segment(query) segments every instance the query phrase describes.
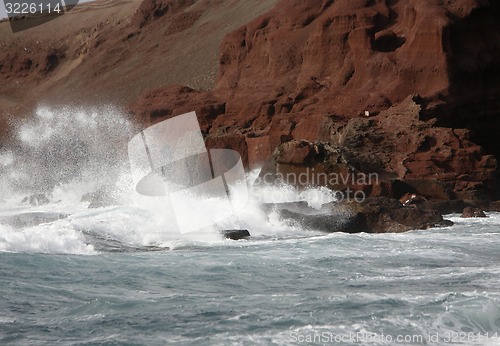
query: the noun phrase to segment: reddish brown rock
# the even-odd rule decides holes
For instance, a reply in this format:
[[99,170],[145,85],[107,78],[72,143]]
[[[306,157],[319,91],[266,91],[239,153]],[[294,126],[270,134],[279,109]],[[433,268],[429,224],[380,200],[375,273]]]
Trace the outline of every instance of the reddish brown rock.
[[210,136],[206,138],[206,147],[209,149],[228,149],[233,150],[239,153],[242,161],[243,165],[248,166],[248,150],[246,141],[244,136],[238,133],[227,133],[222,135],[216,136]]
[[[227,36],[221,47],[219,76],[217,87],[219,93],[231,96],[227,108],[236,113],[251,100],[275,99],[275,105],[289,104],[284,110],[295,112],[310,109],[317,113],[331,112],[346,115],[361,115],[365,110],[374,111],[385,109],[391,104],[400,102],[410,94],[416,93],[433,102],[441,102],[443,95],[463,92],[469,86],[464,84],[456,85],[455,71],[492,65],[486,59],[494,57],[495,51],[485,52],[488,48],[498,47],[499,33],[491,31],[498,27],[498,23],[493,23],[494,13],[499,11],[498,4],[476,1],[456,1],[449,4],[411,0],[394,2],[384,1],[342,1],[293,0],[282,2],[272,11]],[[480,28],[487,40],[481,40],[482,52],[488,56],[474,64],[472,53],[474,41],[458,42],[459,34],[472,39],[476,34],[463,32],[468,25]],[[466,54],[456,60],[454,49]],[[283,107],[274,107],[274,112],[279,113],[283,111]],[[496,82],[495,87],[488,91],[497,90],[500,83]],[[481,91],[485,91],[484,85],[480,85]],[[479,23],[486,18],[487,24]]]
[[480,218],[487,217],[483,210],[482,210],[479,208],[470,207],[465,207],[461,216],[463,218]]
[[462,217],[464,218],[481,217],[486,217],[486,214],[479,208],[470,207],[466,207],[462,213]]
[[130,112],[134,115],[135,119],[145,127],[149,126],[153,124],[171,117],[194,111],[196,112],[203,132],[208,133],[213,121],[217,116],[225,113],[225,103],[213,96],[211,92],[196,91],[196,90],[178,85],[174,85],[167,88],[148,91],[138,100],[129,106]]
[[[277,172],[295,175],[300,174],[311,175],[308,169],[316,174],[343,176],[361,173],[368,175],[372,173],[377,175],[376,182],[370,183],[369,189],[363,188],[370,196],[386,196],[399,199],[406,193],[421,195],[422,197],[442,200],[463,199],[472,200],[489,198],[494,185],[496,162],[493,156],[484,154],[483,150],[469,140],[468,132],[435,127],[432,121],[421,120],[421,107],[415,102],[413,96],[372,118],[358,117],[352,118],[343,126],[329,128],[331,135],[329,142],[312,142],[301,140],[292,140],[279,145],[264,173]],[[343,189],[354,184],[325,184],[329,186]],[[319,181],[310,177],[308,182],[300,185],[315,185]],[[391,187],[394,181],[400,182],[397,192]]]
[[446,128],[436,127],[433,120],[421,120],[422,116],[421,106],[417,103],[419,98],[409,97],[401,103],[381,112],[377,117],[365,119],[354,118],[335,135],[341,145],[357,148],[366,155],[378,157],[385,170],[396,175],[398,179],[410,186],[413,191],[406,191],[419,194],[427,198],[444,199],[477,199],[490,198],[494,187],[496,160],[492,155],[485,154],[483,149],[472,142],[467,131],[458,131]]
[[406,193],[404,196],[399,199],[400,203],[405,207],[417,207],[427,202],[427,199],[419,195],[410,193]]
[[[374,196],[389,193],[388,182],[397,179],[408,185],[408,189],[425,197],[443,200],[491,198],[495,183],[496,160],[473,141],[472,134],[468,130],[437,127],[436,123],[446,119],[450,109],[463,100],[457,96],[469,87],[454,75],[467,66],[464,59],[453,60],[455,49],[463,53],[468,43],[458,43],[456,37],[467,25],[484,27],[479,22],[490,11],[489,18],[500,9],[496,5],[471,1],[446,4],[423,3],[413,0],[391,2],[293,0],[280,2],[275,9],[226,36],[221,47],[219,73],[215,89],[209,98],[225,104],[224,114],[210,116],[210,137],[224,136],[228,133],[238,133],[246,137],[247,148],[252,147],[249,166],[257,166],[278,146],[291,140],[325,141],[353,152],[350,164],[357,169],[382,175],[381,181],[369,189]],[[311,165],[308,147],[299,148],[294,144],[294,149],[282,152],[294,156],[286,158],[287,172],[301,173],[297,165]],[[498,61],[495,48],[500,46],[493,32],[481,46],[491,59],[480,59],[478,65],[494,69]],[[255,144],[265,142],[271,147],[256,155]],[[500,84],[492,84],[488,94],[500,96]],[[338,173],[335,167],[323,167],[319,171],[325,173]],[[447,109],[443,100],[452,100]],[[194,103],[204,99],[193,97]],[[499,123],[492,127],[500,130]]]
[[265,136],[261,137],[247,137],[246,141],[248,152],[249,169],[261,168],[267,160],[271,157],[272,151],[269,136]]
[[[19,117],[31,115],[38,104],[50,105],[89,105],[112,104],[124,108],[148,90],[166,87],[177,84],[208,90],[214,86],[217,72],[219,46],[225,34],[245,24],[273,7],[279,0],[217,0],[145,0],[139,1],[97,0],[80,4],[70,12],[35,29],[12,33],[9,22],[0,20],[0,126],[5,123],[4,118],[12,116]],[[5,141],[2,125],[0,141]]]
[[373,195],[374,187],[381,185],[379,172],[383,171],[376,156],[369,157],[348,148],[335,146],[326,142],[312,142],[301,140],[291,140],[280,145],[276,148],[271,159],[264,166],[260,174],[261,180],[269,184],[273,182],[281,184],[283,183],[300,188],[325,186],[341,194],[346,198],[358,197],[363,198],[367,195]]
[[311,166],[316,161],[317,163],[316,156],[320,154],[320,148],[313,143],[303,140],[300,141],[296,140],[283,143],[278,149],[274,156],[274,158],[277,164],[299,165],[299,164]]

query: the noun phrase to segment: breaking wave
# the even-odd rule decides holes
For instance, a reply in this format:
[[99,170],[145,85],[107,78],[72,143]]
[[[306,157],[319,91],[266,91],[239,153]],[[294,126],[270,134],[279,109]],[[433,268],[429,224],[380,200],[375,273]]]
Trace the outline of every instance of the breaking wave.
[[[0,192],[4,198],[0,200],[0,251],[86,254],[107,251],[147,251],[188,246],[198,244],[226,244],[219,231],[230,229],[249,229],[254,239],[269,239],[312,236],[320,234],[306,229],[292,220],[282,221],[275,210],[261,206],[289,202],[305,201],[312,208],[319,209],[322,204],[336,200],[328,189],[317,188],[299,191],[288,186],[250,188],[250,198],[245,207],[233,217],[221,220],[213,227],[200,232],[181,234],[172,227],[176,217],[188,219],[196,223],[210,216],[208,208],[205,214],[191,215],[186,211],[174,216],[166,211],[170,208],[164,198],[142,196],[137,193],[132,183],[126,150],[128,141],[135,133],[135,128],[116,107],[107,106],[93,109],[70,107],[53,108],[43,107],[38,108],[33,119],[15,124],[17,136],[13,142],[0,149]],[[90,197],[84,198],[104,187],[106,198],[112,199],[112,205],[88,210]],[[248,186],[257,178],[259,170],[248,172]],[[206,202],[223,208],[223,201],[213,198]],[[186,199],[203,198],[199,196],[186,195]],[[56,219],[51,218],[54,214],[59,215]]]

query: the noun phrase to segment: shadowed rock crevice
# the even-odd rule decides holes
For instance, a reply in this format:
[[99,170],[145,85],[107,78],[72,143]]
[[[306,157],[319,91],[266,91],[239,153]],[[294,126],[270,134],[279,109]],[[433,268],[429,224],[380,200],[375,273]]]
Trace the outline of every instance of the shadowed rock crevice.
[[379,31],[375,34],[374,49],[380,52],[392,52],[396,50],[402,46],[407,40],[403,37],[398,37],[393,31],[388,29],[388,30]]

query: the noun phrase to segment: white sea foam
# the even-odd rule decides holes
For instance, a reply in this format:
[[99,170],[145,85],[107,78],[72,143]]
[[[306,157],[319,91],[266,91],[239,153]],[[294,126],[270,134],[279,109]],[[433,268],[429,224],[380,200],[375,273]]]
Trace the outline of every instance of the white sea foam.
[[7,252],[53,253],[54,254],[95,254],[93,246],[86,243],[82,233],[76,231],[66,222],[56,222],[54,223],[41,225],[19,229],[0,224],[0,251]]
[[[93,253],[93,240],[118,242],[128,246],[154,246],[174,248],[194,244],[228,244],[218,231],[230,229],[248,229],[254,237],[295,237],[309,234],[298,223],[291,221],[283,222],[276,211],[264,212],[261,207],[262,203],[277,203],[303,201],[313,208],[319,209],[321,205],[336,200],[329,190],[318,188],[299,191],[288,186],[274,187],[265,186],[251,189],[248,203],[231,217],[219,219],[216,224],[199,232],[180,234],[174,226],[180,221],[188,220],[195,226],[209,218],[212,210],[224,207],[222,200],[186,195],[184,203],[190,204],[196,199],[200,203],[208,203],[211,207],[199,211],[197,215],[190,215],[188,210],[180,210],[174,215],[167,199],[139,195],[135,190],[130,176],[128,159],[125,150],[127,141],[133,134],[133,127],[116,107],[107,106],[98,108],[86,108],[64,107],[58,108],[40,107],[32,120],[17,124],[17,141],[0,152],[0,191],[3,198],[0,202],[0,209],[13,215],[28,212],[57,212],[71,215],[67,220],[28,227],[15,228],[8,224],[2,226],[2,244],[0,250],[5,251],[71,253]],[[113,195],[119,206],[87,210],[88,202],[81,202],[82,195],[95,191],[103,185],[113,186]],[[29,202],[20,202],[27,196],[42,192],[50,199],[50,204],[32,207]],[[259,175],[259,169],[249,173],[247,180],[251,183]]]

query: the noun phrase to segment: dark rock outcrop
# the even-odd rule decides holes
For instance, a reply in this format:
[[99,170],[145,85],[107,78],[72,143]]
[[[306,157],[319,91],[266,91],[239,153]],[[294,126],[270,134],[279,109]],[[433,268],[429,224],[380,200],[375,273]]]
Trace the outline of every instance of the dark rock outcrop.
[[13,227],[17,228],[30,227],[39,225],[45,223],[49,223],[66,218],[70,215],[56,212],[24,212],[22,213],[13,215],[5,216],[0,216],[0,223],[7,224]]
[[405,207],[418,207],[426,203],[427,201],[428,200],[423,197],[415,194],[408,193],[399,199],[399,200],[401,204]]
[[461,200],[444,200],[432,199],[424,203],[421,207],[428,210],[433,210],[443,215],[448,214],[457,213],[461,213],[468,204],[468,202]]
[[296,202],[276,203],[268,203],[262,205],[263,210],[268,213],[272,212],[276,212],[281,221],[294,225],[300,225],[302,228],[314,231],[319,231],[329,233],[337,232],[352,233],[362,232],[363,220],[349,212],[345,206],[337,203],[327,204],[318,210],[309,206],[307,202],[301,201]]
[[378,233],[389,232],[403,232],[418,229],[425,229],[433,227],[445,227],[453,225],[453,222],[443,219],[442,215],[436,211],[410,207],[404,207],[398,200],[381,197],[377,198],[369,198],[359,204],[350,203],[353,212],[357,211],[357,217],[363,221],[360,225],[360,230],[368,232]]
[[355,233],[365,232],[370,233],[398,232],[435,227],[445,227],[453,225],[451,221],[445,220],[439,212],[424,208],[410,206],[405,208],[398,200],[384,197],[372,197],[360,202],[351,201],[343,202],[334,202],[323,205],[319,210],[308,207],[306,202],[301,202],[266,205],[264,209],[276,211],[281,220],[297,224],[306,229],[330,233],[334,232]]
[[84,202],[89,202],[88,208],[91,209],[105,207],[120,204],[116,196],[117,192],[116,186],[106,185],[101,187],[95,192],[88,193],[82,196],[81,201]]
[[479,208],[470,207],[465,207],[461,216],[463,218],[482,218],[487,217],[483,210],[482,210]]
[[251,236],[248,230],[225,230],[220,232],[222,233],[222,234],[225,238],[233,240],[238,240],[245,239]]
[[26,203],[32,206],[37,206],[44,205],[50,203],[50,200],[51,196],[47,194],[43,193],[37,193],[32,195],[24,197],[21,202]]
[[351,215],[347,215],[344,213],[332,212],[327,210],[323,210],[318,213],[307,213],[295,211],[291,211],[287,209],[281,209],[278,214],[282,221],[290,221],[299,225],[305,229],[330,233],[338,232],[349,233],[370,232],[372,230],[366,227],[365,219],[362,213],[358,213]]

